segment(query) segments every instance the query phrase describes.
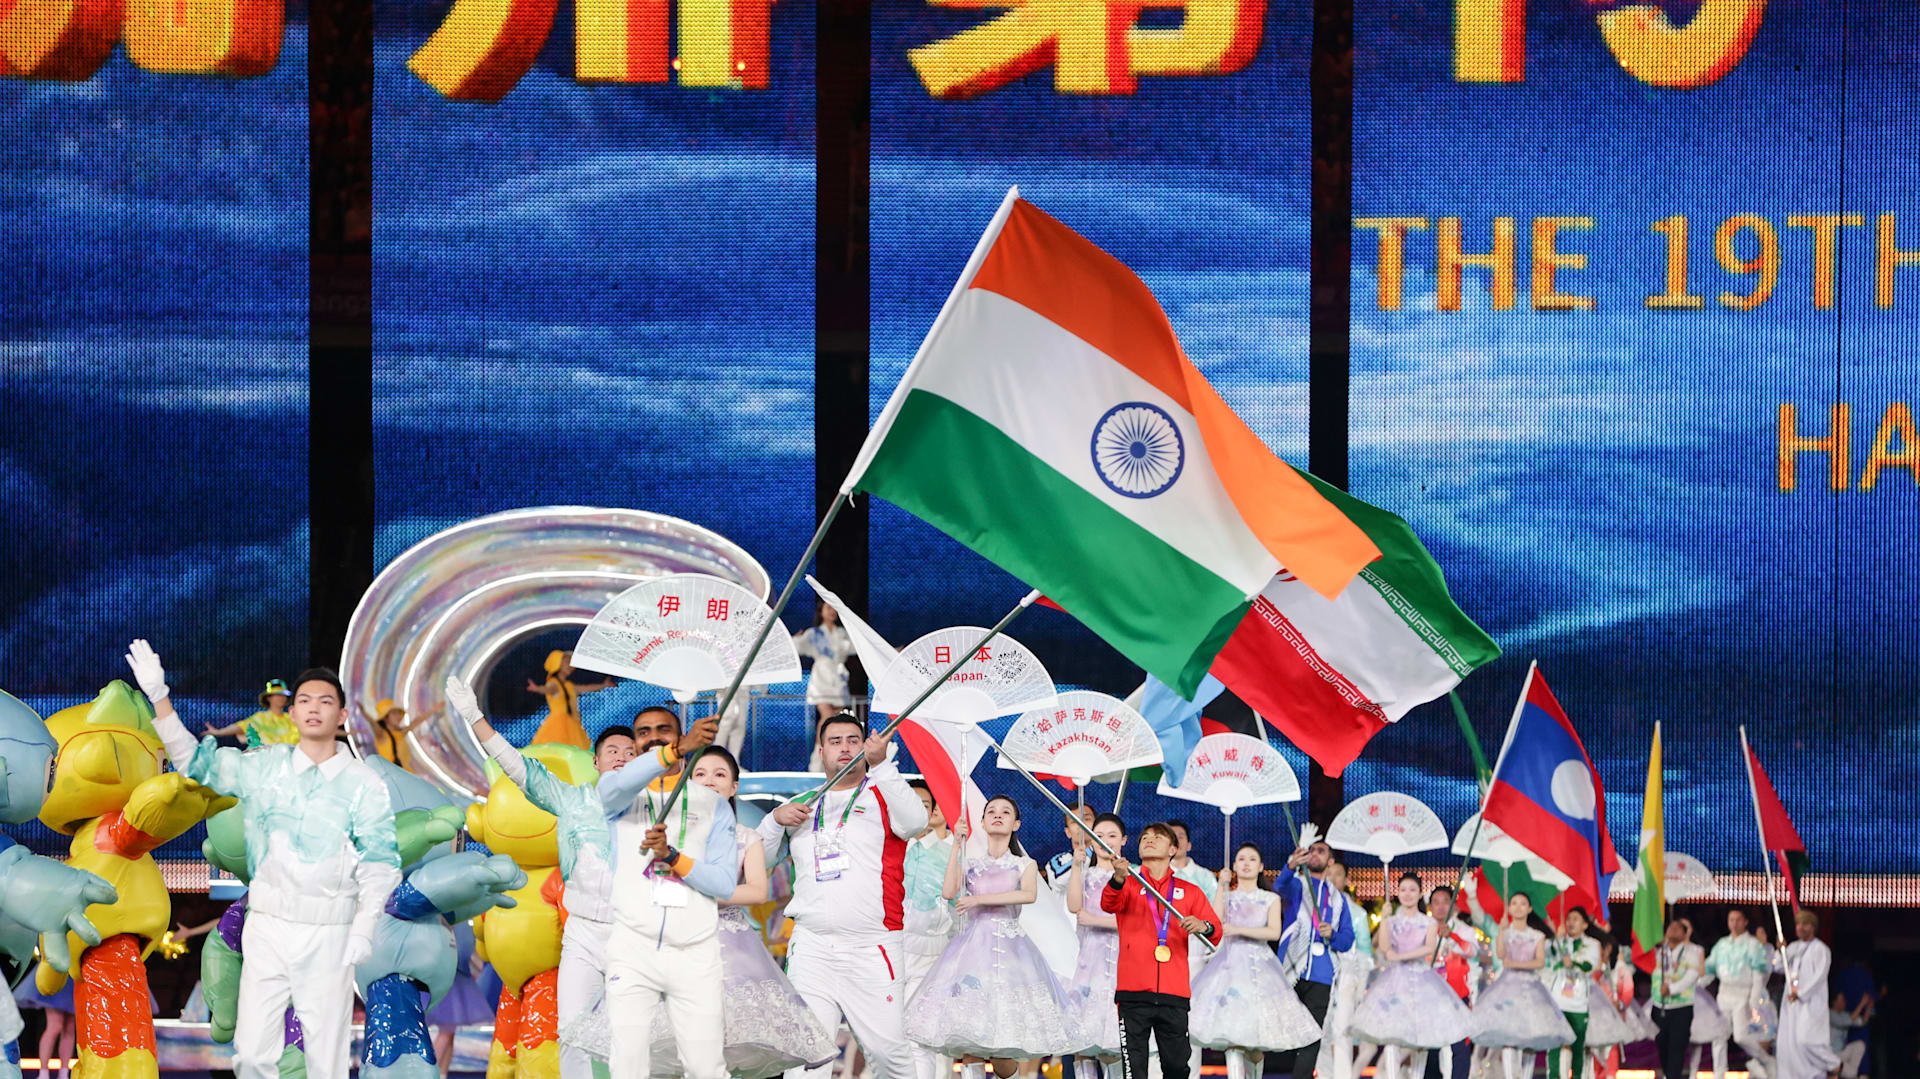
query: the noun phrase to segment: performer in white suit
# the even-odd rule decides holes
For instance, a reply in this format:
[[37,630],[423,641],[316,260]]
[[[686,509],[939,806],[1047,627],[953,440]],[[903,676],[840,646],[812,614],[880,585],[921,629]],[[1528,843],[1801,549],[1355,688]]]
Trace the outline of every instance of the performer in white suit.
[[1748,919],[1743,911],[1736,908],[1727,913],[1728,935],[1715,942],[1705,961],[1705,974],[1716,980],[1715,997],[1719,1010],[1731,1023],[1731,1035],[1712,1041],[1713,1079],[1725,1079],[1729,1039],[1737,1044],[1750,1058],[1750,1068],[1757,1076],[1769,1074],[1771,1061],[1761,1041],[1750,1028],[1748,1020],[1754,1009],[1767,1000],[1766,983],[1773,965],[1767,950],[1748,930]]
[[1840,1059],[1831,1046],[1829,1020],[1831,993],[1828,983],[1832,955],[1827,945],[1817,938],[1819,919],[1812,911],[1802,909],[1795,917],[1796,941],[1785,949],[1784,968],[1787,978],[1786,993],[1780,1012],[1775,1072],[1776,1079],[1821,1079],[1840,1067]]

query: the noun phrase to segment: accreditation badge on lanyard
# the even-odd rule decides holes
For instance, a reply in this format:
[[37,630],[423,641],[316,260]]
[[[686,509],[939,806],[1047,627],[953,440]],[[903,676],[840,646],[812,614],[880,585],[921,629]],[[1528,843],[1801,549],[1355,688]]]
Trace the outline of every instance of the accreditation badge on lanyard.
[[1322,915],[1320,919],[1313,921],[1314,937],[1310,949],[1312,956],[1321,956],[1327,953],[1326,943],[1320,937],[1318,931],[1319,924],[1330,919],[1331,915],[1327,912],[1319,911],[1325,896],[1312,896],[1313,889],[1310,877],[1308,891],[1316,912]]
[[816,805],[814,826],[814,873],[816,881],[823,883],[837,880],[848,867],[848,853],[846,849],[844,832],[847,822],[867,783],[864,776],[840,814],[837,826],[831,829],[826,828],[824,807],[825,795],[821,797]]
[[[658,858],[654,858],[647,868],[650,905],[659,908],[681,908],[687,906],[690,893],[688,886],[674,874],[669,866]],[[682,798],[681,803],[681,815],[677,848],[684,845],[687,833],[690,798]],[[659,814],[654,807],[652,798],[650,794],[646,795],[649,825],[658,819]],[[643,847],[643,853],[652,854]]]

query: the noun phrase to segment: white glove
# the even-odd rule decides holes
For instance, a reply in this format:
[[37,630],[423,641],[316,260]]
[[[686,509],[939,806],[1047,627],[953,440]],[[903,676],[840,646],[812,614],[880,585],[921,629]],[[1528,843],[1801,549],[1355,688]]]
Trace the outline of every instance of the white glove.
[[137,683],[150,702],[157,704],[169,695],[164,668],[158,656],[145,639],[136,639],[130,645],[125,657]]
[[475,693],[473,689],[456,676],[448,676],[445,686],[445,695],[447,700],[457,714],[470,726],[481,721],[484,717]]
[[1297,849],[1304,849],[1309,847],[1320,839],[1320,835],[1317,825],[1309,820],[1301,825],[1298,832]]
[[357,934],[349,937],[342,959],[342,965],[350,969],[354,968],[368,960],[372,954],[372,941],[368,938]]

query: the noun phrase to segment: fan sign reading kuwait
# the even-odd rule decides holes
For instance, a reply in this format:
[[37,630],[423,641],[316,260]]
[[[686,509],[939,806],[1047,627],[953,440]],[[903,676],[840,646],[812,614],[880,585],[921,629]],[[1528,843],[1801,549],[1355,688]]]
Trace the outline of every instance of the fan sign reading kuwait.
[[[576,668],[637,679],[681,694],[724,688],[747,657],[771,612],[758,596],[730,582],[702,574],[677,574],[636,585],[612,599],[584,630],[573,652]],[[801,672],[797,654],[785,631],[770,634],[748,668],[743,684],[758,685],[799,680]]]
[[1261,739],[1237,733],[1220,733],[1202,737],[1190,752],[1182,784],[1174,788],[1163,777],[1158,787],[1159,794],[1210,804],[1229,812],[1248,806],[1300,800],[1302,793],[1296,775],[1277,749]]
[[1017,764],[1032,771],[1087,781],[1096,776],[1162,762],[1162,751],[1156,736],[1141,715],[1122,701],[1102,692],[1078,690],[1060,693],[1056,706],[1028,710],[1011,726],[1001,741],[1003,749],[998,766],[1012,770]]
[[1185,460],[1184,442],[1176,423],[1166,411],[1147,402],[1127,402],[1110,408],[1095,425],[1091,441],[1092,463],[1101,480],[1116,493],[1131,498],[1151,498],[1168,490],[1179,477]]

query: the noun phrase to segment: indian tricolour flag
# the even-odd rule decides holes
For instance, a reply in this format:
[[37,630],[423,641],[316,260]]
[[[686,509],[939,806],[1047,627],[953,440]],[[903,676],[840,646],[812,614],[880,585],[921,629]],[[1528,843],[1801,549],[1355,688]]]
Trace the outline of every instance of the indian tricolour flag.
[[1306,479],[1278,457],[1236,416],[1184,354],[1162,309],[1136,274],[1083,238],[1010,191],[925,341],[879,418],[841,490],[877,494],[932,524],[1046,595],[1126,656],[1189,698],[1259,593],[1282,568],[1326,598],[1337,596],[1380,551],[1364,532]]

